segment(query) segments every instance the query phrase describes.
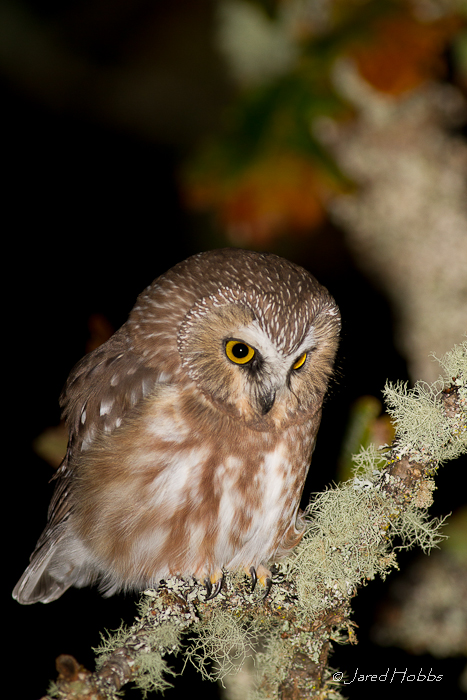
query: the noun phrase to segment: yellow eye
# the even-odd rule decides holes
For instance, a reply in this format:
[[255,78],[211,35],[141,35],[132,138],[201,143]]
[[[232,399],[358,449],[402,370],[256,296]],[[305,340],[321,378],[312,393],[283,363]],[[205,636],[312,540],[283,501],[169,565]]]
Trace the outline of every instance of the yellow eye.
[[237,364],[243,365],[246,364],[252,360],[255,354],[255,350],[250,346],[242,341],[234,340],[230,340],[226,343],[225,350],[228,359]]
[[305,351],[296,362],[292,365],[292,369],[295,370],[296,370],[303,366],[307,357],[307,353]]

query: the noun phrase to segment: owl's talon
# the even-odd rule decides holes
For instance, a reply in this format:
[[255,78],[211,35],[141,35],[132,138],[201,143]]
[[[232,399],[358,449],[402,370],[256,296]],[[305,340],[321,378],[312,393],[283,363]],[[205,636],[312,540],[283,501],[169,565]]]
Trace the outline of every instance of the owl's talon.
[[265,600],[268,596],[270,592],[273,582],[272,578],[271,577],[267,577],[265,581],[265,592],[263,596],[263,600]]
[[221,590],[225,576],[221,575],[217,580],[213,586],[211,581],[208,577],[204,580],[204,584],[206,589],[207,594],[204,601],[212,600],[218,595]]
[[205,578],[204,580],[204,584],[206,591],[207,594],[205,600],[209,600],[211,595],[212,595],[212,586],[211,582],[209,578]]
[[245,565],[244,571],[250,576],[251,580],[251,594],[255,590],[258,580],[265,588],[265,592],[263,596],[263,600],[269,595],[272,585],[273,581],[273,577],[277,571],[277,568],[274,568],[274,571],[267,569],[262,565],[259,565],[258,570],[254,566],[250,566],[248,570]]
[[251,593],[253,593],[255,589],[258,580],[257,575],[255,568],[252,565],[249,570],[249,572],[251,579]]

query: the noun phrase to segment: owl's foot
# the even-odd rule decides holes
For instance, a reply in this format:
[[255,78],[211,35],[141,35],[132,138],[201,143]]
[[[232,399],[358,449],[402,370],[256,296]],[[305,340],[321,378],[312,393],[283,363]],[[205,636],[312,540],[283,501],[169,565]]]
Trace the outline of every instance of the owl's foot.
[[258,579],[265,588],[265,592],[263,597],[263,601],[267,597],[271,589],[273,581],[272,580],[272,572],[261,565],[256,569],[252,566],[247,570],[245,569],[247,573],[250,577],[252,582],[251,588],[251,592],[254,592]]
[[207,595],[205,601],[211,600],[217,596],[221,590],[224,579],[224,575],[222,571],[214,573],[210,578],[204,578],[204,584],[206,589]]

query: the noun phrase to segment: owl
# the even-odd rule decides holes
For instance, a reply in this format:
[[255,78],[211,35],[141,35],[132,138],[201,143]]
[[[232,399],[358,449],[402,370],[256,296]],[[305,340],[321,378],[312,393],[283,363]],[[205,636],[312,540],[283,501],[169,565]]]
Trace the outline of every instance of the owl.
[[105,597],[121,590],[143,590],[170,576],[193,577],[206,583],[209,598],[217,594],[222,584],[224,570],[245,570],[255,584],[258,579],[268,589],[271,584],[270,564],[290,552],[304,534],[299,505],[321,417],[322,403],[333,368],[340,327],[340,314],[332,297],[307,270],[275,255],[232,248],[199,253],[180,263],[155,280],[138,298],[126,322],[107,342],[84,357],[70,373],[60,400],[69,433],[67,453],[58,471],[46,527],[13,594],[21,604],[54,601],[71,586],[80,587],[98,582]]

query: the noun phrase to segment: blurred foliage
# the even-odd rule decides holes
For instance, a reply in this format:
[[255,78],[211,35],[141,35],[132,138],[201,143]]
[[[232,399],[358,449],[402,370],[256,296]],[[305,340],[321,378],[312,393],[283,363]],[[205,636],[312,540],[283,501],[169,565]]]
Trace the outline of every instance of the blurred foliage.
[[338,481],[345,481],[352,477],[354,466],[353,456],[363,448],[365,449],[373,445],[377,448],[391,443],[394,438],[395,432],[394,425],[389,416],[382,412],[384,406],[375,396],[362,396],[355,401],[350,410],[348,422],[341,449],[338,466]]
[[446,77],[447,67],[445,51],[449,42],[461,27],[460,19],[454,15],[442,17],[433,22],[421,21],[407,13],[396,13],[379,19],[373,23],[371,35],[367,43],[353,47],[350,52],[357,64],[361,76],[380,91],[394,95],[400,95],[406,91],[417,87],[424,82],[433,79]]
[[32,444],[33,449],[36,454],[55,469],[59,467],[65,455],[68,441],[68,430],[63,422],[58,425],[46,428],[43,432],[39,434]]
[[[467,504],[457,510],[454,514],[450,516],[444,531],[447,536],[442,545],[442,549],[462,564],[467,568]],[[467,646],[465,650],[467,656]]]
[[[354,60],[362,77],[376,89],[395,99],[429,81],[446,78],[448,71],[448,59],[458,63],[458,73],[465,69],[465,36],[462,32],[463,18],[455,3],[410,2],[406,0],[331,0],[318,4],[305,0],[250,1],[228,0],[227,5],[237,13],[243,7],[255,6],[258,28],[258,48],[254,54],[255,35],[236,39],[232,27],[227,62],[234,63],[239,54],[251,54],[252,61],[267,67],[267,56],[258,60],[259,45],[267,46],[261,37],[274,29],[268,50],[273,51],[281,30],[293,47],[287,54],[283,69],[273,67],[277,74],[251,80],[254,64],[250,69],[249,79],[238,77],[236,95],[225,118],[223,131],[202,146],[185,167],[182,177],[187,204],[195,209],[214,213],[218,223],[233,244],[266,246],[277,236],[308,234],[324,222],[329,197],[353,187],[315,135],[315,126],[320,119],[349,120],[355,115],[335,86],[332,76],[337,62],[343,59]],[[254,26],[250,16],[242,26]]]

